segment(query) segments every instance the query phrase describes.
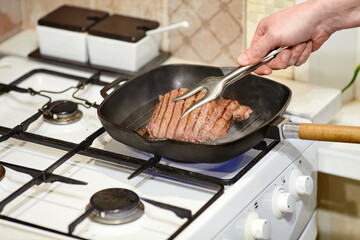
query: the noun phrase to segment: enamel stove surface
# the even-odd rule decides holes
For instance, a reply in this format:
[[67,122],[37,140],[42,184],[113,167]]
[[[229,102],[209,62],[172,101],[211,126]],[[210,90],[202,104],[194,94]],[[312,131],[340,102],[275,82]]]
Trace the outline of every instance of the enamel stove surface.
[[[102,128],[95,109],[101,102],[100,90],[105,83],[113,80],[118,76],[111,74],[104,75],[90,70],[78,70],[36,62],[16,57],[5,57],[0,60],[0,83],[18,87],[0,95],[0,139],[13,128],[28,119],[32,119],[25,132],[12,135],[0,143],[0,162],[6,171],[0,183],[0,228],[10,233],[9,237],[29,236],[59,239],[68,238],[103,239],[107,238],[142,239],[146,237],[152,239],[235,239],[298,239],[314,211],[316,202],[316,146],[309,141],[287,140],[279,143],[266,139],[263,145],[225,163],[213,164],[179,163],[157,157],[126,146],[113,140]],[[122,198],[126,196],[130,198],[113,204],[127,210],[124,214],[113,207],[99,204],[101,211],[90,213],[91,203],[102,202],[97,200],[97,193],[109,189],[118,189],[104,195]],[[110,222],[93,219],[107,216],[111,218],[120,216],[127,221]],[[54,123],[38,112],[47,109],[55,110],[48,115],[61,122]],[[30,182],[31,186],[14,198],[16,192]],[[76,116],[76,121],[60,123],[65,119]],[[67,102],[64,106],[57,104]]]

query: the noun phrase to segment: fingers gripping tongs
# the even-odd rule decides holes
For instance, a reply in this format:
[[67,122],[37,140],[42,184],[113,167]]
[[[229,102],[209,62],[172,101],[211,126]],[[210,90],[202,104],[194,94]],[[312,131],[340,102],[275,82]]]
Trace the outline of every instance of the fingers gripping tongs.
[[235,69],[229,73],[223,76],[219,77],[211,76],[204,79],[195,85],[192,89],[176,98],[172,99],[172,101],[178,101],[183,100],[190,97],[200,91],[203,91],[207,94],[202,98],[195,102],[182,114],[181,118],[197,108],[213,100],[220,101],[225,89],[230,85],[234,83],[244,77],[248,75],[260,66],[267,63],[283,50],[288,47],[282,47],[284,48],[279,48],[272,51],[265,57],[260,61],[254,64],[243,67],[239,67]]

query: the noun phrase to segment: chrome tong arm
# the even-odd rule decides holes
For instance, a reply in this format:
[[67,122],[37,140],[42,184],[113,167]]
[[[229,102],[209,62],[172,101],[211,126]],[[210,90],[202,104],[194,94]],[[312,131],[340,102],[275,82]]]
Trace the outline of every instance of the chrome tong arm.
[[224,87],[226,87],[234,83],[239,80],[248,75],[259,67],[266,64],[271,60],[276,57],[278,53],[279,53],[283,50],[288,48],[290,47],[281,47],[283,48],[278,48],[272,51],[260,61],[254,64],[242,67],[238,67],[226,75],[222,78],[221,82],[224,82]]
[[280,52],[289,47],[282,47],[284,48],[279,48],[272,51],[265,57],[260,61],[254,64],[243,67],[239,67],[224,76],[218,77],[211,76],[206,78],[202,80],[198,83],[191,89],[187,92],[171,100],[174,101],[178,101],[183,100],[195,94],[200,91],[203,91],[207,94],[202,98],[193,103],[189,108],[185,110],[181,117],[182,118],[189,113],[195,109],[213,100],[220,101],[222,97],[224,91],[226,87],[234,83],[244,77],[248,75],[258,67],[267,63],[276,56]]

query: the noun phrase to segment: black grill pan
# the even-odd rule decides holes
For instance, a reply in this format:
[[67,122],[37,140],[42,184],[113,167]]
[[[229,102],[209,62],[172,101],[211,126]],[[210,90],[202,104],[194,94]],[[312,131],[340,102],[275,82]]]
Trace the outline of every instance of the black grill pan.
[[107,91],[124,79],[118,79],[106,86],[101,92],[104,99],[98,110],[98,115],[104,127],[111,137],[122,143],[140,150],[148,152],[178,161],[216,163],[223,162],[233,158],[252,148],[264,139],[269,124],[284,112],[289,103],[291,96],[291,91],[288,87],[273,81],[254,75],[250,75],[240,80],[225,90],[224,98],[236,100],[241,104],[249,106],[254,110],[249,119],[238,123],[234,121],[231,125],[226,138],[202,143],[193,143],[163,139],[150,139],[147,134],[142,136],[138,132],[145,128],[158,101],[158,95],[163,94],[180,87],[190,88],[202,79],[209,76],[223,76],[228,68],[220,68],[214,67],[182,64],[180,65],[167,65],[159,67],[137,76],[118,87],[108,95]]

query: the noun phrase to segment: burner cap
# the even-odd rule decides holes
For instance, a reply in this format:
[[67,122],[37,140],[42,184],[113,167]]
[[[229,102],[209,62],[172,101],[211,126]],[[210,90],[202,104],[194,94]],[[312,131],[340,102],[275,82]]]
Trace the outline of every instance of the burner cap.
[[71,101],[65,100],[59,100],[50,103],[43,108],[44,118],[47,121],[51,123],[60,124],[67,124],[75,122],[81,119],[82,115],[82,112],[78,109],[78,105],[75,103]]
[[0,182],[4,177],[6,172],[4,167],[1,165],[0,166]]
[[98,192],[94,194],[91,198],[89,203],[88,208],[93,206],[95,209],[90,215],[90,217],[93,221],[105,224],[121,224],[130,222],[135,220],[143,214],[144,210],[144,206],[139,197],[136,193],[132,191],[127,189],[117,188],[110,188]]

